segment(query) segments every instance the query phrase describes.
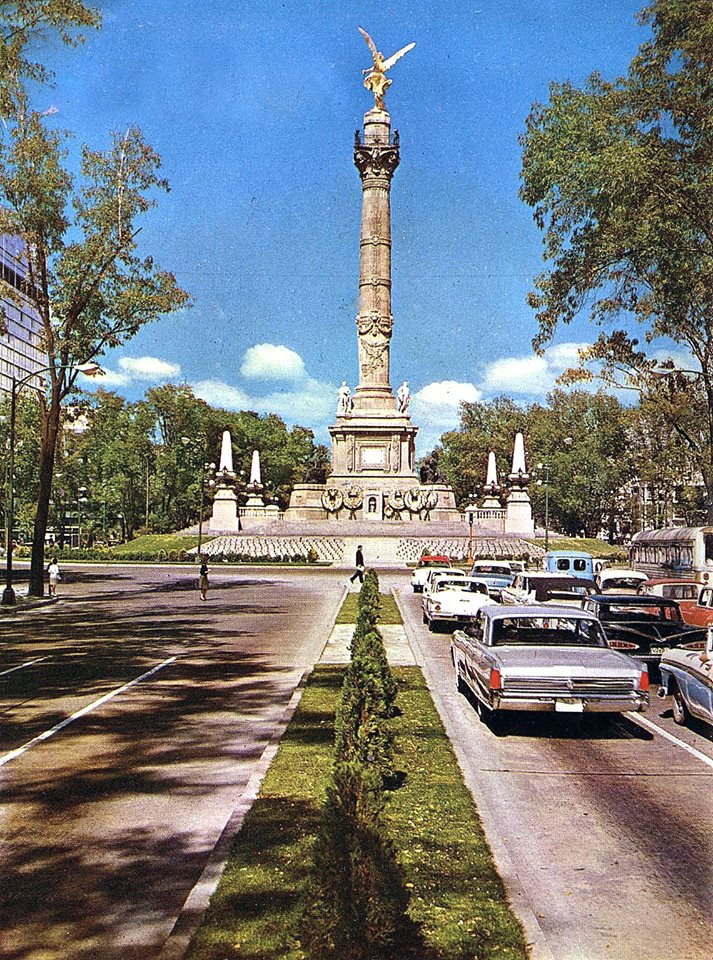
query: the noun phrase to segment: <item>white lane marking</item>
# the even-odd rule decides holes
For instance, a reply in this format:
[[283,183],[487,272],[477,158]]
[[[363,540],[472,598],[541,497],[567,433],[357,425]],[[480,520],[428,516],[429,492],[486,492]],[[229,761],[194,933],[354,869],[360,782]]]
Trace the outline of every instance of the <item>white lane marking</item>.
[[630,716],[628,719],[659,734],[684,750],[713,769],[713,759],[671,734],[663,728],[644,717],[638,716]]
[[47,657],[41,657],[26,662],[22,664],[6,670],[0,672],[0,677],[5,675],[24,668],[47,659]]
[[21,755],[37,743],[47,740],[73,722],[142,681],[176,660],[178,656],[172,656],[140,676],[108,693],[65,719],[51,728],[45,731],[18,748],[0,757],[0,767]]

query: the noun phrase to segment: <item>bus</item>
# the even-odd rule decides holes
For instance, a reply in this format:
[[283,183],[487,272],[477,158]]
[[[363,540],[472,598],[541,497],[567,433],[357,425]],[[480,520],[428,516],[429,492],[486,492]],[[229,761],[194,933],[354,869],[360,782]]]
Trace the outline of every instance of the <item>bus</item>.
[[703,527],[682,527],[643,531],[634,535],[629,548],[629,557],[632,568],[646,574],[650,579],[693,580],[700,583],[713,583],[713,525]]

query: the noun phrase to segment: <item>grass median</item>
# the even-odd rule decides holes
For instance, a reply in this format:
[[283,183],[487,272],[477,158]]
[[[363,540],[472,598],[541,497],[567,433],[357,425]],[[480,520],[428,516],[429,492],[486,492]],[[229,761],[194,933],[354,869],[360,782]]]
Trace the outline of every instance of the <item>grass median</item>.
[[[392,594],[386,594],[380,593],[380,609],[378,623],[382,625],[399,625],[403,622],[394,598]],[[347,594],[336,620],[336,624],[355,624],[357,616],[357,609],[358,593],[352,592]]]
[[[399,685],[399,714],[393,721],[399,787],[387,792],[385,820],[400,860],[411,897],[409,915],[420,930],[420,960],[496,960],[524,960],[527,956],[523,933],[508,904],[471,797],[464,784],[451,747],[419,668],[407,667],[394,669]],[[194,938],[187,960],[225,960],[229,957],[259,960],[302,960],[306,955],[300,946],[299,933],[314,840],[333,759],[333,723],[344,671],[343,666],[316,666],[256,800],[233,844],[227,868],[201,928]]]

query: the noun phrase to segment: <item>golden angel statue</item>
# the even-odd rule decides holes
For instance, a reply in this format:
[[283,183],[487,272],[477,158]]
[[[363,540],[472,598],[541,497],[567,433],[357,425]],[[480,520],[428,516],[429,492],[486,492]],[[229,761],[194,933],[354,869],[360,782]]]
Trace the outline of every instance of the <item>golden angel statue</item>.
[[392,81],[384,75],[398,60],[415,47],[415,43],[410,43],[385,61],[382,53],[378,51],[374,42],[368,33],[363,28],[357,27],[368,45],[373,58],[373,66],[362,71],[365,75],[364,86],[374,94],[376,108],[386,112],[384,96]]

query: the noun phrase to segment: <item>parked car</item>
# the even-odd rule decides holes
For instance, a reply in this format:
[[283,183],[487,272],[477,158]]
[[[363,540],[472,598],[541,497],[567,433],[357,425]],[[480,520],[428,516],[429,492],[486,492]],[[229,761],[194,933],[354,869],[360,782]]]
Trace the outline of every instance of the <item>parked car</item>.
[[684,622],[677,601],[658,597],[629,594],[602,594],[585,597],[582,606],[584,611],[596,617],[601,622],[611,647],[623,651],[648,665],[653,676],[658,676],[658,665],[663,654],[670,649],[681,647],[700,651],[705,645],[706,632]]
[[637,592],[644,595],[658,596],[677,601],[683,612],[682,603],[687,602],[696,602],[702,588],[700,584],[692,580],[679,580],[649,579],[639,585]]
[[690,625],[704,628],[713,625],[713,588],[709,587],[700,588],[700,585],[695,585],[699,587],[699,595],[695,601],[679,601],[682,615],[684,620]]
[[513,574],[524,573],[527,569],[525,561],[521,560],[509,560],[508,565],[510,569]]
[[449,557],[442,555],[424,555],[418,561],[411,577],[411,585],[414,592],[422,592],[429,572],[434,569],[442,568],[450,568],[451,565]]
[[597,586],[593,580],[575,577],[565,573],[553,573],[538,571],[515,575],[511,585],[501,591],[501,602],[508,604],[537,603],[566,603],[580,606],[584,596],[597,592]]
[[432,590],[436,582],[444,578],[450,579],[467,577],[465,571],[459,568],[449,567],[430,570],[426,578],[423,589],[424,598],[427,593]]
[[479,559],[474,562],[470,572],[471,577],[483,579],[487,582],[490,595],[494,600],[499,600],[502,589],[510,585],[514,575],[508,562],[489,559]]
[[648,577],[642,572],[626,568],[603,568],[595,577],[598,584],[600,593],[614,592],[619,593],[636,593],[640,585],[647,581]]
[[424,623],[428,625],[430,631],[434,631],[442,626],[464,624],[470,621],[482,606],[493,603],[488,593],[488,587],[485,581],[476,578],[460,577],[452,578],[444,577],[437,579],[431,591],[424,595],[422,606]]
[[543,561],[543,569],[550,572],[559,573],[565,573],[590,580],[594,578],[594,560],[591,554],[583,551],[565,550],[553,551],[546,552]]
[[663,655],[660,666],[661,676],[661,685],[658,692],[660,697],[673,696],[673,719],[678,724],[684,724],[693,717],[713,725],[713,630],[708,630],[705,647],[702,651],[679,649],[669,650]]
[[482,608],[473,622],[464,631],[455,630],[451,643],[451,653],[459,690],[469,689],[478,700],[481,717],[504,711],[547,711],[570,713],[644,711],[649,699],[649,679],[646,667],[627,655],[609,648],[599,621],[589,613],[569,607],[525,605],[507,606],[488,605]]

